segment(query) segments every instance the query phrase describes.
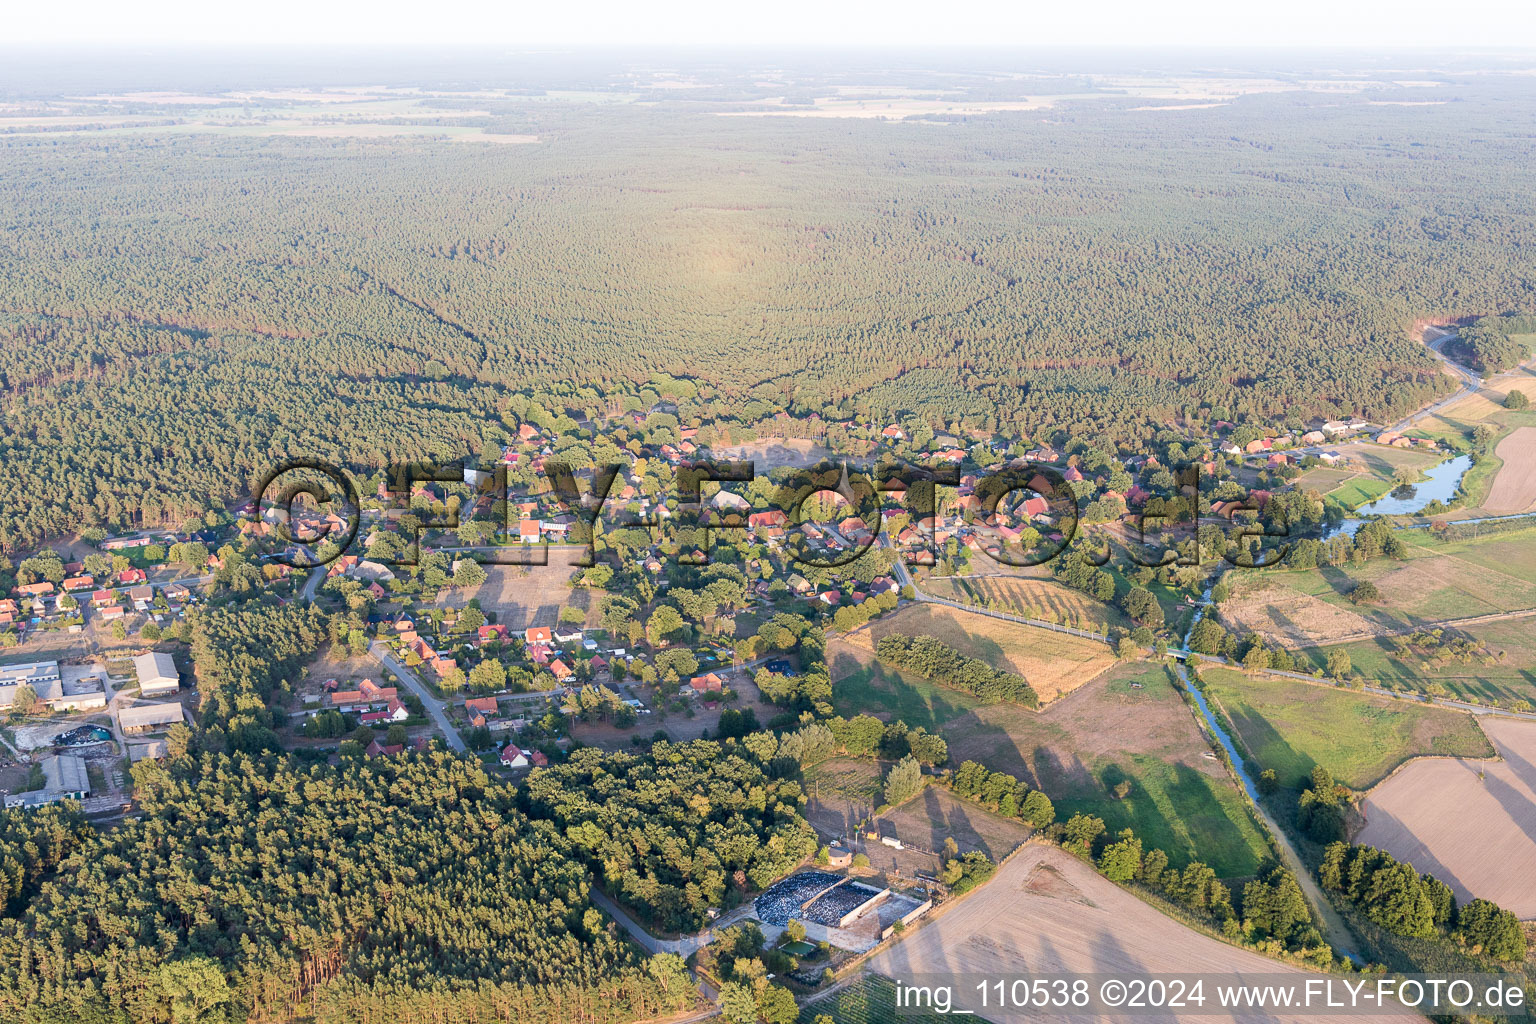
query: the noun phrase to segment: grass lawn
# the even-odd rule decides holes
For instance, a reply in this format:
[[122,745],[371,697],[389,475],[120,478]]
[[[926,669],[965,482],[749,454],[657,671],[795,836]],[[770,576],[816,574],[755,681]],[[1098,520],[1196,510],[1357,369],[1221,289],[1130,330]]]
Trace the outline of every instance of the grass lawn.
[[1393,483],[1370,476],[1360,476],[1352,479],[1328,493],[1325,497],[1349,510],[1353,510],[1379,498],[1393,489]]
[[920,676],[880,664],[870,653],[852,648],[845,644],[838,644],[828,650],[829,667],[833,680],[833,707],[837,714],[847,717],[868,713],[889,721],[902,720],[911,728],[921,726],[934,733],[944,723],[980,707],[982,702],[966,693],[938,686]]
[[[1058,705],[1037,714],[996,704],[948,724],[944,730],[954,764],[968,758],[1019,777],[1050,795],[1061,821],[1078,812],[1102,817],[1111,832],[1131,826],[1150,848],[1162,848],[1176,867],[1201,859],[1226,878],[1252,875],[1269,853],[1268,844],[1223,765],[1204,756],[1210,751],[1189,709],[1162,665],[1128,664],[1114,669]],[[1123,780],[1132,784],[1123,799],[1113,792]]]
[[1341,782],[1357,790],[1370,787],[1407,759],[1416,755],[1491,756],[1494,750],[1469,714],[1277,677],[1254,677],[1231,669],[1203,669],[1206,693],[1227,720],[1254,773],[1274,768],[1282,785],[1298,786],[1315,765],[1322,764]]

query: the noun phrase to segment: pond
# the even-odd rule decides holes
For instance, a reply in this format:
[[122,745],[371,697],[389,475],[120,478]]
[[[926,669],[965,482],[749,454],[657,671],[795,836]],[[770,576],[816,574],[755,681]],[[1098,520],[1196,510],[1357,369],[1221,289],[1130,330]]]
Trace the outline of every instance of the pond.
[[1408,487],[1398,487],[1387,495],[1357,509],[1354,517],[1343,520],[1328,536],[1343,532],[1352,537],[1369,516],[1411,515],[1417,514],[1433,501],[1448,503],[1454,497],[1464,475],[1472,463],[1469,455],[1461,455],[1432,467],[1425,472],[1424,479]]

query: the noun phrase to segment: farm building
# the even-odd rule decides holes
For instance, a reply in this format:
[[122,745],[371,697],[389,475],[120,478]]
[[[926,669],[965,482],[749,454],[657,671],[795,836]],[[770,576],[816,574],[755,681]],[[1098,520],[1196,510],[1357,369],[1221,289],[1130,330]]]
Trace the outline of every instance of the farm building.
[[164,727],[184,720],[183,708],[179,703],[171,702],[159,704],[137,704],[121,708],[118,712],[119,725],[125,732],[136,731],[146,731],[159,727]]
[[16,664],[0,666],[0,708],[9,708],[14,702],[17,688],[22,685],[30,686],[40,700],[46,702],[62,697],[63,690],[58,661],[48,661]]
[[91,792],[85,758],[71,755],[58,755],[44,758],[40,763],[45,780],[43,789],[6,796],[6,807],[37,807],[67,799],[83,800]]
[[140,693],[145,697],[177,692],[180,688],[179,675],[171,655],[162,652],[139,655],[133,658],[133,662],[140,686]]
[[928,910],[932,902],[917,900],[886,888],[877,888],[826,871],[807,871],[792,876],[770,886],[755,900],[756,915],[766,924],[784,926],[791,920],[801,920],[810,941],[826,941],[841,948],[858,951],[871,948],[892,931],[897,921],[910,923]]

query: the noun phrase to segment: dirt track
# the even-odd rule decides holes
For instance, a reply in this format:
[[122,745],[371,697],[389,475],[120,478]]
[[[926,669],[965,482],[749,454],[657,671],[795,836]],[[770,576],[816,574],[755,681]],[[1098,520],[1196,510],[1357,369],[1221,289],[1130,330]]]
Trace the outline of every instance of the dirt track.
[[[1178,973],[1303,975],[1307,972],[1203,935],[1165,916],[1056,847],[1033,843],[1021,849],[985,887],[869,961],[870,969],[896,980],[953,975],[987,975],[1004,978],[1057,973],[1131,976]],[[1114,1015],[1114,1021],[1197,1022],[1219,1020],[1282,1022],[1316,1019],[1303,1014],[1239,1013],[1220,1015],[1208,1002],[1202,1015]],[[1039,1013],[984,1011],[972,984],[955,979],[955,1006],[970,1009],[999,1024],[1042,1020]],[[1421,1017],[1405,1013],[1401,1015],[1329,1018],[1334,1020],[1421,1021]],[[1074,1023],[1106,1019],[1092,1014],[1049,1014],[1049,1020]]]
[[1492,514],[1520,513],[1536,509],[1536,427],[1525,426],[1518,428],[1502,440],[1494,451],[1504,464],[1498,471],[1483,507]]

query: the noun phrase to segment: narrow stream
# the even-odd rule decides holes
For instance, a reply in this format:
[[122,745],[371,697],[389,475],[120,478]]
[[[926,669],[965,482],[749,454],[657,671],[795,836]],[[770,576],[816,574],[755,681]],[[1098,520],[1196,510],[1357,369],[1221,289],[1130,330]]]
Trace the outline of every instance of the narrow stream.
[[[1340,944],[1340,940],[1348,940],[1348,929],[1327,901],[1295,849],[1276,823],[1271,821],[1260,803],[1257,789],[1231,739],[1212,711],[1202,691],[1194,685],[1184,662],[1174,661],[1174,669],[1181,683],[1194,700],[1211,732],[1226,752],[1231,765],[1261,822],[1267,828],[1281,852],[1282,863],[1296,876],[1322,926],[1323,931],[1334,945],[1335,954],[1348,957],[1357,964],[1361,958],[1353,949]],[[1205,590],[1182,642],[1187,651],[1190,637],[1195,627],[1209,608],[1213,584]]]

